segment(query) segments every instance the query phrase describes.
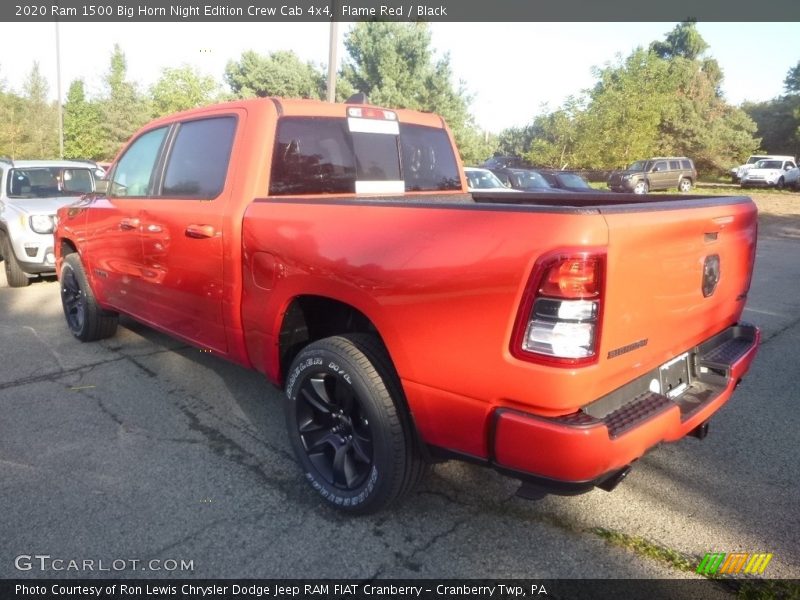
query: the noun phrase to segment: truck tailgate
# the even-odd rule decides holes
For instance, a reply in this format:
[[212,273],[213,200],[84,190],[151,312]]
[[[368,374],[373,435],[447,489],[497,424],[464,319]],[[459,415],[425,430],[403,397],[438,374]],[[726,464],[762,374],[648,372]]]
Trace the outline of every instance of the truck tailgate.
[[611,387],[664,363],[739,320],[746,301],[755,253],[757,230],[757,213],[755,205],[747,198],[728,198],[698,203],[691,207],[686,203],[676,204],[675,209],[615,206],[602,210],[609,229],[606,290],[599,357],[602,375]]

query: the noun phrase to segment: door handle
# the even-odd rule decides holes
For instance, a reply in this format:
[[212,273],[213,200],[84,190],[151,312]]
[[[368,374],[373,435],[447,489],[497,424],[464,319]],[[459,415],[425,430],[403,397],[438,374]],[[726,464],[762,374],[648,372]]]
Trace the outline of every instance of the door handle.
[[215,228],[211,225],[191,224],[186,227],[185,234],[188,237],[197,239],[210,238],[214,237],[216,234]]
[[120,221],[119,226],[120,230],[127,231],[139,229],[140,221],[138,218],[125,218]]

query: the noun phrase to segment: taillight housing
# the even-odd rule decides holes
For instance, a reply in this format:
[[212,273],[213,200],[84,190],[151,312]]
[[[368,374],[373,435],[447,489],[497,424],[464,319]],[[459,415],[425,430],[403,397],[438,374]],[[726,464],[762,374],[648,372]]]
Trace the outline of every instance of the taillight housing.
[[606,253],[600,250],[582,249],[553,252],[543,257],[535,265],[526,290],[515,325],[511,351],[516,358],[564,366],[578,366],[597,362],[599,348],[605,283]]

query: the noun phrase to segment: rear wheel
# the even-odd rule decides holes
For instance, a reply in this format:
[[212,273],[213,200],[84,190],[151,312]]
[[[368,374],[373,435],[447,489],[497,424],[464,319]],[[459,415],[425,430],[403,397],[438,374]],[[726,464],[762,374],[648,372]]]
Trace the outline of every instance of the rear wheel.
[[369,335],[350,335],[327,338],[311,343],[296,357],[290,368],[286,388],[286,418],[291,445],[310,485],[334,507],[350,513],[369,513],[379,510],[407,494],[421,477],[425,468],[414,436],[410,419],[402,400],[402,389],[386,352],[379,340]]
[[0,254],[2,254],[4,261],[4,266],[8,287],[25,287],[29,285],[31,281],[27,274],[23,271],[18,262],[11,246],[10,241],[4,234],[0,238]]
[[690,179],[686,178],[682,178],[679,183],[679,188],[680,192],[684,192],[682,193],[689,192],[692,188],[692,182]]
[[93,341],[106,338],[115,334],[118,322],[118,313],[102,309],[97,303],[90,286],[78,253],[73,253],[64,257],[59,279],[60,280],[62,304],[68,327],[74,336],[84,342]]
[[640,181],[635,184],[633,189],[633,193],[638,194],[647,194],[649,190],[649,184],[645,181]]

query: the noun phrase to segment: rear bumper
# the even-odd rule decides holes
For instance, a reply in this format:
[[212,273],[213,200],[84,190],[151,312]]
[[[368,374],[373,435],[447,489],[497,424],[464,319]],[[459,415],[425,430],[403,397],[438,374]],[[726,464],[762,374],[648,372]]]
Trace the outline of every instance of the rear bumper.
[[660,374],[657,369],[570,415],[557,418],[545,418],[509,409],[495,410],[492,431],[493,465],[503,472],[545,486],[558,493],[574,493],[586,490],[612,478],[660,442],[678,440],[700,427],[728,400],[755,357],[761,333],[755,326],[741,324],[726,330],[688,351],[689,386],[682,394],[673,398],[649,390],[650,382]]

